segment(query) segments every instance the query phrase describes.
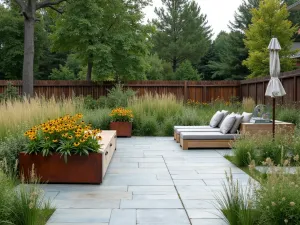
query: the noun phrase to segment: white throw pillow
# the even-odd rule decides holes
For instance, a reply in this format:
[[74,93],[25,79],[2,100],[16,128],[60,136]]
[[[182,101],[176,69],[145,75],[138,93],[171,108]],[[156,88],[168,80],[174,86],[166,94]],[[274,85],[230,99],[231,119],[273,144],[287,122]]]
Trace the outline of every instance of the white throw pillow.
[[242,123],[249,123],[252,117],[252,113],[243,112],[242,115],[243,116]]
[[223,118],[224,117],[224,113],[223,113],[219,111],[217,111],[212,118],[209,125],[213,128],[216,128]]
[[237,133],[237,129],[238,130],[240,125],[242,122],[243,116],[238,114],[234,115],[236,116],[236,119],[234,124],[231,129],[229,133],[233,134]]
[[229,111],[224,110],[220,111],[224,114],[223,118],[218,125],[219,129],[221,127],[222,123],[223,122],[227,115],[229,115]]
[[236,119],[236,116],[231,114],[229,115],[227,115],[222,124],[220,128],[220,132],[224,134],[226,134],[230,131],[234,124]]

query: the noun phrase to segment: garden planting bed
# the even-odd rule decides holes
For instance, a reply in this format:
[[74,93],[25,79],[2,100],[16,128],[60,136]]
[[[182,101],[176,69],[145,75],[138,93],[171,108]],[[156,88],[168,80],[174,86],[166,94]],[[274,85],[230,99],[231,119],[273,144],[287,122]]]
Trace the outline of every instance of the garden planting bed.
[[34,169],[41,182],[54,183],[84,183],[97,184],[101,184],[112,157],[116,148],[116,131],[102,131],[101,135],[102,137],[101,145],[101,149],[100,153],[91,153],[87,156],[83,156],[77,155],[68,156],[67,162],[57,153],[44,157],[40,154],[27,154],[22,151],[19,155],[20,167],[20,171],[24,173],[25,179],[29,179],[34,163]]

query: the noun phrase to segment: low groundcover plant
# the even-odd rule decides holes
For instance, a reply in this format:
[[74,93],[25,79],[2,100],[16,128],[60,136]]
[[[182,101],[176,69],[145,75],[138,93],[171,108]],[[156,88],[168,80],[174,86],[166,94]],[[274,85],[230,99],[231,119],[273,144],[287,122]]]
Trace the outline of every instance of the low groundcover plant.
[[99,142],[101,138],[100,134],[101,130],[97,129],[92,130],[90,125],[86,125],[84,121],[81,121],[83,114],[77,114],[74,116],[66,115],[66,116],[55,119],[50,120],[42,124],[33,127],[29,130],[25,132],[25,136],[30,140],[26,147],[26,152],[29,154],[36,154],[40,153],[44,156],[50,155],[55,152],[60,154],[65,157],[69,156],[73,154],[85,155],[89,155],[89,152],[99,152],[100,148]]
[[128,109],[127,109],[120,107],[121,108],[116,108],[112,110],[110,114],[111,120],[113,122],[132,122],[133,120],[133,115],[132,110]]

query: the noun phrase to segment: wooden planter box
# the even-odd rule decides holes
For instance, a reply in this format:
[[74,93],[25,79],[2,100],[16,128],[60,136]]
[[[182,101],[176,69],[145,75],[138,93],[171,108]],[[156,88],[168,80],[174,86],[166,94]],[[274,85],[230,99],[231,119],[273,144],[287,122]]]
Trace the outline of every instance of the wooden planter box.
[[132,129],[132,123],[130,122],[111,122],[110,125],[110,130],[116,130],[118,138],[119,137],[131,137]]
[[103,140],[102,142],[101,153],[90,153],[89,156],[82,156],[76,155],[68,156],[67,163],[65,162],[63,157],[56,153],[50,156],[44,157],[40,154],[35,155],[35,154],[28,155],[23,152],[19,154],[19,167],[20,171],[24,173],[26,179],[29,178],[31,169],[33,164],[36,173],[41,182],[54,183],[82,183],[97,184],[101,184],[111,159],[116,148],[116,136],[115,131],[103,131],[102,136]]

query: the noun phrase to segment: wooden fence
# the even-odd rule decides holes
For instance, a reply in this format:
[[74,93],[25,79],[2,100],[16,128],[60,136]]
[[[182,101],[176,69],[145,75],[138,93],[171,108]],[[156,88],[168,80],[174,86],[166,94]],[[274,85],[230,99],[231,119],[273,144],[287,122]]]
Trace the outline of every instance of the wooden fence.
[[[256,79],[246,80],[240,82],[241,97],[250,97],[254,99],[256,103],[265,104],[271,104],[272,98],[264,95],[270,78],[268,75],[268,77]],[[300,101],[300,70],[293,70],[295,71],[286,72],[281,74],[280,79],[286,92],[286,95],[282,97],[276,98],[277,104],[286,104],[295,103]]]
[[[143,95],[146,93],[152,93],[165,94],[170,93],[174,94],[177,98],[181,98],[185,100],[190,99],[201,102],[209,102],[219,97],[227,101],[232,97],[238,97],[241,99],[244,97],[251,97],[258,103],[267,104],[271,102],[271,98],[265,96],[265,91],[269,80],[269,76],[264,78],[240,81],[131,81],[124,84],[124,88],[130,88],[136,91],[138,95]],[[39,95],[42,95],[48,98],[52,96],[58,97],[85,96],[90,95],[95,98],[99,98],[101,96],[106,96],[108,92],[115,84],[111,82],[99,82],[77,81],[64,81],[38,80],[34,84],[34,92]],[[283,73],[280,78],[286,91],[287,95],[276,100],[279,104],[296,102],[300,101],[300,78],[300,70],[297,70],[289,72]],[[8,82],[11,82],[14,86],[18,88],[20,95],[22,92],[22,81],[12,81],[0,80],[0,94],[4,91]]]
[[[190,99],[201,102],[209,102],[219,97],[227,101],[233,96],[239,96],[240,92],[239,81],[166,81],[131,81],[124,84],[124,88],[130,88],[136,91],[138,95],[143,95],[146,93],[152,93],[165,94],[170,93],[174,94],[177,98],[181,98],[185,100]],[[107,95],[108,91],[115,85],[111,82],[103,82],[73,81],[55,81],[37,80],[34,84],[34,92],[39,95],[42,95],[48,98],[52,96],[58,97],[85,96],[90,95],[95,98]],[[0,94],[4,91],[8,82],[11,82],[13,86],[17,87],[21,95],[22,91],[22,81],[8,81],[0,80]]]

